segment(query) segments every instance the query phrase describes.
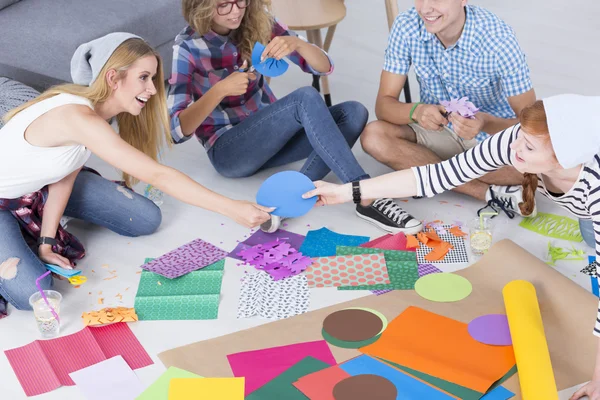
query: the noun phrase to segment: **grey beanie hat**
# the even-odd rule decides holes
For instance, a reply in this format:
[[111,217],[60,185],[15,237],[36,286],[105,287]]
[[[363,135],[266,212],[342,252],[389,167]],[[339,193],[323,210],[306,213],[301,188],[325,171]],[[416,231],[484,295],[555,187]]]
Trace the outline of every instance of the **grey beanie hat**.
[[125,41],[132,38],[141,38],[138,36],[130,33],[120,32],[115,32],[83,44],[78,47],[73,56],[71,62],[71,76],[74,84],[89,86],[97,79],[98,75],[114,51]]

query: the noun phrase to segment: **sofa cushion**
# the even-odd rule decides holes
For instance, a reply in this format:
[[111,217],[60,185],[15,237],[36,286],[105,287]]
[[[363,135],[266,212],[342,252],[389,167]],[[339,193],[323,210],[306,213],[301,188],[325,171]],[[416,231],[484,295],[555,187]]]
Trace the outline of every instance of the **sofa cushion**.
[[0,0],[0,10],[9,6],[21,0]]
[[21,83],[4,77],[0,77],[0,129],[4,124],[2,117],[9,111],[28,101],[33,99],[39,95],[37,91]]
[[3,10],[0,14],[0,76],[7,76],[41,89],[60,82],[70,81],[70,60],[75,50],[80,44],[113,32],[122,31],[134,33],[144,38],[155,48],[159,48],[165,65],[166,77],[170,74],[172,55],[171,44],[176,36],[186,25],[181,13],[181,2],[177,0],[51,0],[23,0]]

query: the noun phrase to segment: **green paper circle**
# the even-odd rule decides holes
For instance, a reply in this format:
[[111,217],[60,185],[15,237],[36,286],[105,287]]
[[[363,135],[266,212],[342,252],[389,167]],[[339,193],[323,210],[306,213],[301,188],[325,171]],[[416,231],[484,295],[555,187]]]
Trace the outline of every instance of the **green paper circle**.
[[459,301],[469,296],[472,290],[472,285],[467,279],[459,275],[451,273],[439,273],[426,275],[417,280],[415,284],[415,291],[422,297],[428,300],[438,302],[452,302]]
[[[387,327],[388,323],[387,319],[383,314],[378,311],[369,308],[359,307],[350,307],[342,310],[351,309],[355,309],[367,311],[372,313],[379,317],[382,321],[382,328],[380,332],[375,336],[371,338],[362,341],[354,342],[343,341],[335,338],[331,336],[322,328],[322,336],[328,343],[337,347],[349,349],[357,349],[371,344],[375,342],[380,338],[382,333]],[[341,309],[336,311],[342,311]]]

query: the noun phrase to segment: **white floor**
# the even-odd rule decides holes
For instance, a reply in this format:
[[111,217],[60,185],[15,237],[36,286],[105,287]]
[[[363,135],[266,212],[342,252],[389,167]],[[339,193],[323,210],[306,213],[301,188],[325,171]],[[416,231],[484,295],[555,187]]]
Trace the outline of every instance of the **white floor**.
[[[109,306],[132,306],[139,279],[137,272],[145,257],[155,257],[198,237],[230,250],[250,232],[221,216],[166,198],[163,207],[163,225],[157,233],[148,237],[133,239],[121,237],[106,230],[72,221],[70,228],[86,245],[89,254],[79,265],[90,281],[77,290],[62,282],[57,282],[57,289],[65,296],[62,311],[64,335],[82,330],[81,313]],[[600,30],[594,19],[600,11],[600,3],[589,0],[571,0],[567,7],[563,0],[505,0],[501,2],[483,0],[473,3],[490,8],[513,26],[527,55],[538,97],[567,92],[586,94],[600,94],[600,82],[596,80],[594,70],[600,58],[594,50]],[[348,16],[338,27],[330,53],[336,62],[336,69],[330,80],[334,102],[357,100],[365,103],[374,118],[373,111],[387,35],[387,26],[383,1],[347,0]],[[156,363],[135,372],[146,386],[165,370],[156,356],[159,352],[188,343],[210,338],[268,322],[260,319],[237,320],[235,316],[239,284],[244,268],[236,266],[236,260],[227,260],[218,320],[200,321],[140,322],[129,325]],[[209,163],[200,145],[194,139],[175,148],[167,155],[166,163],[185,172],[203,184],[225,195],[240,199],[252,200],[261,182],[274,171],[267,171],[247,179],[231,180],[218,176]],[[290,221],[287,229],[304,234],[309,230],[326,226],[338,232],[376,237],[384,233],[352,216],[353,211],[350,204],[314,210],[302,219]],[[455,194],[445,194],[434,199],[409,200],[405,208],[419,218],[429,220],[441,219],[451,223],[456,220],[468,221],[481,205],[475,201]],[[2,350],[24,345],[39,338],[32,314],[11,309],[10,316],[0,321],[0,341]],[[500,217],[497,222],[495,240],[511,238],[540,258],[544,257],[548,239],[518,227],[518,221]],[[26,398],[6,358],[0,354],[0,398],[12,400]],[[311,310],[362,296],[368,293],[319,289],[312,292]],[[273,81],[273,87],[277,95],[282,96],[299,86],[309,84],[311,78],[292,68],[286,75]],[[577,272],[586,264],[582,262],[560,262],[557,268],[567,277],[589,289],[589,278]],[[64,387],[39,397],[43,399],[82,399],[77,387]],[[355,152],[360,162],[370,174],[375,175],[388,171],[356,147]],[[93,159],[91,166],[98,168],[106,176],[115,177],[117,172]],[[561,214],[565,213],[541,199],[538,206],[541,211]],[[400,9],[408,8],[412,3],[408,0],[400,0]],[[573,390],[564,390],[560,399],[568,399]],[[117,279],[106,280],[112,270],[116,270]],[[557,245],[568,247],[571,243],[555,241]],[[98,297],[104,298],[104,305],[98,305]],[[448,270],[465,267],[461,265],[443,269]],[[584,244],[575,244],[591,253]]]

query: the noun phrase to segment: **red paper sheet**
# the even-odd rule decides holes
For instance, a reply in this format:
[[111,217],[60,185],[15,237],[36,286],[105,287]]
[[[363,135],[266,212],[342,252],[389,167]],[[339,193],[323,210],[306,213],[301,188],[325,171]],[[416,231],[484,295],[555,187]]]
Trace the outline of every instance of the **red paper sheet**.
[[235,377],[245,377],[245,396],[256,390],[307,356],[311,356],[331,365],[335,365],[336,361],[325,340],[308,342],[231,354],[227,356],[232,371]]
[[411,251],[415,252],[417,250],[414,248],[407,248],[407,236],[401,232],[394,235],[389,234],[362,245],[360,247],[366,247],[387,250]]
[[307,397],[311,400],[335,400],[333,396],[333,390],[336,384],[345,379],[351,376],[337,365],[312,373],[301,378],[292,384],[298,389]]
[[37,340],[25,346],[4,351],[27,396],[34,396],[54,390],[61,386],[73,386],[74,384],[68,374],[118,355],[122,356],[129,366],[133,369],[141,368],[154,363],[125,322],[98,327],[87,327],[74,334],[50,340]]
[[393,236],[393,234],[386,234],[386,235],[379,237],[368,242],[360,245],[359,247],[371,248],[376,246],[375,245]]

